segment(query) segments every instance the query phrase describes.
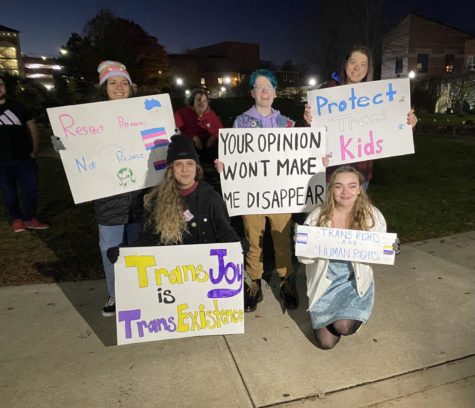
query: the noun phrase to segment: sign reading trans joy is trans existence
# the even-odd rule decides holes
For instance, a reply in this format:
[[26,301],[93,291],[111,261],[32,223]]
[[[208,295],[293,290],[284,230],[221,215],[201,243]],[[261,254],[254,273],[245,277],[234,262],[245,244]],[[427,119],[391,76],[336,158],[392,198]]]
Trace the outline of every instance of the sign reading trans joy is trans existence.
[[157,185],[162,178],[166,163],[165,159],[170,137],[174,133],[175,125],[169,94],[157,95],[52,108],[46,109],[55,136],[59,137],[66,149],[59,151],[75,204]]
[[120,255],[115,267],[117,341],[119,345],[132,343],[197,336],[244,333],[243,288],[243,275],[244,271],[242,249],[239,243],[231,243],[131,248],[120,248]]
[[387,233],[355,230],[306,226],[298,225],[295,243],[295,255],[303,257],[333,259],[367,263],[386,264],[393,265],[395,254],[393,247],[398,235],[394,233]]
[[308,101],[312,111],[312,126],[325,126],[327,130],[327,152],[332,154],[330,165],[335,165],[369,160],[414,153],[413,135],[411,126],[407,124],[407,115],[411,108],[409,78],[366,82],[328,88],[308,92]]

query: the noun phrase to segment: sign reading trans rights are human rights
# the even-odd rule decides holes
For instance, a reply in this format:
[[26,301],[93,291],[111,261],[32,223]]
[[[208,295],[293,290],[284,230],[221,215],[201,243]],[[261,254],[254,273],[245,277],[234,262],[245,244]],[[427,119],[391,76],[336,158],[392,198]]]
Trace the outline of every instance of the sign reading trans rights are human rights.
[[325,190],[325,169],[321,160],[325,153],[325,130],[321,128],[261,128],[233,129],[220,129],[219,138],[219,158],[224,164],[224,169],[220,176],[223,195],[230,216],[253,214],[263,214],[308,212],[323,201]]
[[243,277],[244,271],[242,249],[239,242],[180,246],[169,246],[130,248],[121,248],[119,258],[115,265],[115,278],[117,341],[119,345],[133,343],[196,336],[244,333],[243,288]]
[[335,165],[376,159],[414,153],[414,147],[412,129],[407,123],[407,115],[411,108],[409,78],[367,82],[327,88],[308,92],[308,101],[312,111],[312,126],[325,126],[327,130],[327,153],[333,154],[329,165]]

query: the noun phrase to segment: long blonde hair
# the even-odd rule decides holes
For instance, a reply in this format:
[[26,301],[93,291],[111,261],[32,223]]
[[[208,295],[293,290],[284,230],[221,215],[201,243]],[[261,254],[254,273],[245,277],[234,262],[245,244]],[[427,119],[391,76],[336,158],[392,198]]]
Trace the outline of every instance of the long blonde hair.
[[[335,201],[333,195],[336,175],[343,173],[351,173],[356,175],[360,186],[364,183],[364,178],[362,174],[351,166],[341,166],[331,176],[328,184],[325,201],[321,206],[319,217],[316,225],[323,227],[332,227],[332,219],[335,208]],[[372,205],[370,200],[363,188],[354,203],[350,217],[349,229],[358,230],[368,230],[375,225],[375,221],[372,209]]]
[[[144,203],[145,207],[151,214],[147,223],[152,226],[153,232],[160,235],[161,242],[166,245],[174,245],[182,243],[186,229],[186,221],[183,214],[186,209],[184,202],[179,192],[179,189],[174,176],[172,163],[165,171],[163,179],[159,185],[153,188],[151,192],[144,196]],[[195,181],[200,181],[203,177],[203,171],[200,165],[197,164],[196,169]]]

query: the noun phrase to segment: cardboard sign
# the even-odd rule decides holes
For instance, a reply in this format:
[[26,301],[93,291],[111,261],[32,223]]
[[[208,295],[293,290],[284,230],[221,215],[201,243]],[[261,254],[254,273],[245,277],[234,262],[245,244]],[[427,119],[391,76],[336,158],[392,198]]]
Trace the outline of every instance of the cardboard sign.
[[120,248],[120,255],[115,267],[117,341],[119,345],[132,343],[197,336],[244,333],[243,288],[243,278],[244,270],[241,244],[237,243],[226,243],[179,246],[166,246],[131,248]]
[[312,126],[325,126],[327,130],[327,153],[333,154],[330,162],[331,166],[342,164],[376,159],[414,153],[413,135],[411,126],[407,124],[407,115],[411,108],[410,99],[410,87],[409,78],[375,81],[327,88],[308,92],[308,101],[312,111]]
[[323,201],[325,192],[325,169],[322,163],[322,158],[325,154],[325,132],[323,128],[251,128],[241,129],[234,128],[230,129],[220,129],[219,138],[219,158],[224,164],[224,169],[220,176],[223,195],[230,216],[250,214],[267,214],[308,212]]
[[366,263],[387,264],[394,265],[395,253],[393,246],[397,238],[397,234],[332,228],[298,225],[295,246],[295,252],[296,256],[312,258],[321,258],[342,260]]
[[162,178],[166,163],[166,154],[170,136],[174,134],[175,124],[169,94],[157,95],[52,108],[46,109],[54,133],[62,142],[66,149],[59,151],[75,204],[157,185]]

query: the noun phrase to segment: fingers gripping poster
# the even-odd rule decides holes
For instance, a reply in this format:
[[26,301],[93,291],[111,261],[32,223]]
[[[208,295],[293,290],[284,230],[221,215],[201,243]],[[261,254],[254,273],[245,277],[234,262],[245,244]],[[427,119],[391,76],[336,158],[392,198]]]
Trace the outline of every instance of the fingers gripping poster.
[[115,265],[115,277],[117,340],[119,345],[133,343],[196,336],[244,333],[243,287],[244,269],[241,244],[240,242],[178,246],[169,246],[130,248],[121,248],[119,258]]
[[409,78],[367,82],[327,88],[308,92],[308,102],[311,107],[313,126],[325,126],[327,130],[327,153],[332,155],[330,162],[332,166],[341,164],[357,162],[414,153],[413,135],[411,126],[407,124],[407,115],[411,108]]
[[46,109],[55,136],[59,137],[65,148],[59,151],[75,204],[153,186],[161,180],[166,164],[166,154],[170,138],[174,132],[175,126],[169,94],[157,95],[52,108]]

